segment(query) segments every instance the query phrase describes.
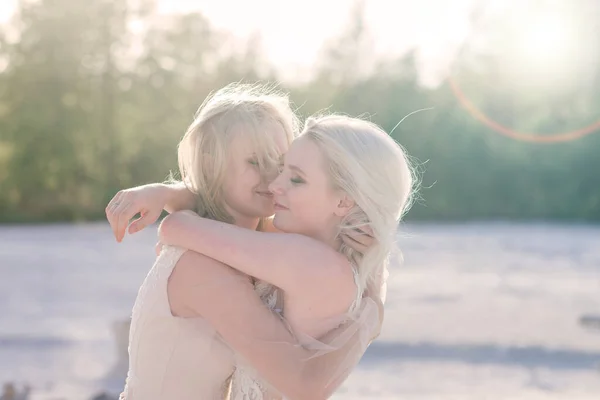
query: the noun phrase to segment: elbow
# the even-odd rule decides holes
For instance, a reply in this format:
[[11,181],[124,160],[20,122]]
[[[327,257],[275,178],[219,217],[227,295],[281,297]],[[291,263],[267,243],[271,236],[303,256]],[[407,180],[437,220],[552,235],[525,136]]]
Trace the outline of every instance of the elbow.
[[318,387],[316,388],[308,391],[304,397],[301,399],[306,400],[327,400],[330,396],[327,395],[326,392],[323,387]]
[[321,387],[314,390],[308,395],[310,396],[305,397],[306,400],[310,399],[311,400],[326,400],[331,396],[326,395],[324,388]]
[[166,244],[166,240],[165,240],[168,236],[169,233],[172,229],[172,222],[171,215],[169,215],[163,219],[160,223],[157,230],[159,242]]
[[330,380],[326,378],[326,374],[318,374],[314,368],[306,368],[293,374],[293,379],[286,380],[287,386],[276,387],[285,398],[291,400],[324,400],[329,399],[337,386],[332,384]]
[[325,400],[329,397],[325,395],[323,390],[316,389],[312,389],[308,387],[303,387],[301,391],[298,392],[296,396],[289,397],[290,400]]
[[158,228],[158,237],[160,242],[166,245],[172,244],[172,239],[174,234],[181,226],[179,219],[180,215],[176,212],[164,218],[161,222]]
[[330,388],[320,377],[310,376],[311,377],[303,377],[302,381],[296,396],[289,400],[325,400],[331,397]]

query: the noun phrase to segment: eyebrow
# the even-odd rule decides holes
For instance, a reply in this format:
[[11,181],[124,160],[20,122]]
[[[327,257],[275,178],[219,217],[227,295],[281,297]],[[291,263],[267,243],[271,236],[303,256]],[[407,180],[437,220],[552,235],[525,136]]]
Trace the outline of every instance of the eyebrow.
[[288,165],[288,168],[297,172],[300,174],[305,176],[305,174],[303,170],[298,167],[294,165]]

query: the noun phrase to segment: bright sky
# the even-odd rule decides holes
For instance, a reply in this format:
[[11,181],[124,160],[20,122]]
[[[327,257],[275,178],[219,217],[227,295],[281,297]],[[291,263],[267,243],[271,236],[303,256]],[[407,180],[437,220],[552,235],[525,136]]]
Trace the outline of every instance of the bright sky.
[[[310,69],[325,41],[334,37],[341,32],[348,20],[351,9],[352,0],[250,0],[163,0],[160,11],[171,12],[201,10],[215,26],[228,30],[241,38],[257,30],[262,33],[264,47],[270,60],[284,72],[294,75],[302,75]],[[444,70],[456,47],[467,34],[467,18],[472,5],[476,0],[366,0],[366,18],[376,54],[399,54],[412,47],[419,47],[423,79],[432,80]]]
[[[229,31],[239,37],[244,37],[253,32],[261,32],[266,56],[286,75],[304,75],[309,71],[325,41],[340,33],[348,19],[352,0],[217,0],[159,0],[159,11],[166,13],[199,10],[205,14],[216,27]],[[425,80],[434,80],[446,67],[455,47],[467,33],[468,25],[466,20],[472,5],[476,0],[366,0],[366,16],[376,54],[398,54],[415,45],[419,50],[421,69]],[[6,21],[14,8],[17,0],[0,0],[0,22]]]
[[[267,57],[281,71],[283,78],[305,77],[309,74],[322,47],[329,40],[340,34],[348,21],[353,0],[157,0],[159,13],[181,13],[199,10],[219,29],[229,32],[241,39],[255,32],[261,33],[263,48]],[[376,56],[400,54],[413,47],[418,50],[418,64],[424,83],[434,83],[445,75],[458,47],[469,33],[470,26],[468,19],[475,5],[483,3],[479,0],[365,0],[367,27],[373,45],[372,50]],[[569,48],[569,43],[560,40],[564,35],[559,14],[542,19],[535,19],[525,11],[526,22],[520,44],[528,55],[548,65],[548,56],[559,60],[558,47]],[[0,0],[0,23],[8,19],[18,0]],[[502,0],[486,0],[487,10],[515,3]],[[523,60],[533,68],[536,60]],[[537,3],[523,2],[532,6]],[[548,5],[554,2],[548,0]]]

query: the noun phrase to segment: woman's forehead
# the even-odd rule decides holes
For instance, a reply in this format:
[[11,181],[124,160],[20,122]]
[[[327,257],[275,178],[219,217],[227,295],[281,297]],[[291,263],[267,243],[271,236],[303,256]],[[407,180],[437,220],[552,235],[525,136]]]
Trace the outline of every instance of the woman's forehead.
[[263,127],[251,127],[244,130],[244,127],[236,127],[236,131],[231,145],[232,151],[241,152],[248,154],[267,154],[271,156],[274,154],[280,155],[286,153],[289,147],[286,132],[281,126],[276,126],[268,125]]
[[324,160],[322,152],[314,141],[304,137],[300,137],[293,142],[285,156],[285,162],[296,166],[306,171],[322,169]]

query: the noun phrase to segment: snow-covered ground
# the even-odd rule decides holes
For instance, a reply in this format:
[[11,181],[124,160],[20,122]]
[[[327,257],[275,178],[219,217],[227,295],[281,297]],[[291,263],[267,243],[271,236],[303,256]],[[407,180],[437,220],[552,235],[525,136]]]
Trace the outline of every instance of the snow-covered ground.
[[[369,349],[360,365],[334,399],[441,399],[445,400],[518,399],[600,399],[600,333],[584,329],[577,323],[581,314],[600,313],[600,227],[572,225],[479,223],[475,224],[428,224],[403,226],[398,240],[404,255],[404,264],[390,272],[384,333]],[[103,387],[117,388],[121,383],[108,377],[118,358],[112,329],[114,322],[128,317],[138,288],[154,259],[155,227],[127,238],[120,245],[115,242],[106,223],[80,225],[0,226],[0,381],[28,382],[33,386],[32,399],[84,400]]]

